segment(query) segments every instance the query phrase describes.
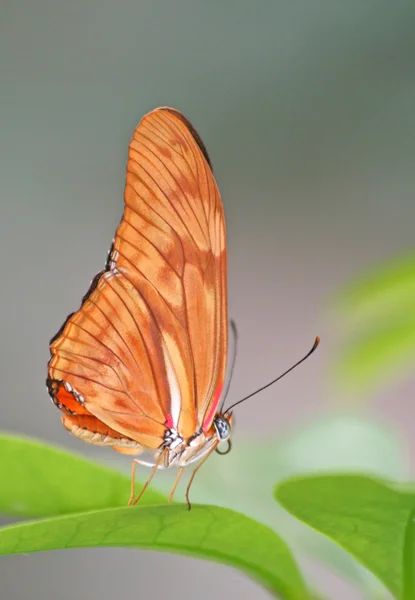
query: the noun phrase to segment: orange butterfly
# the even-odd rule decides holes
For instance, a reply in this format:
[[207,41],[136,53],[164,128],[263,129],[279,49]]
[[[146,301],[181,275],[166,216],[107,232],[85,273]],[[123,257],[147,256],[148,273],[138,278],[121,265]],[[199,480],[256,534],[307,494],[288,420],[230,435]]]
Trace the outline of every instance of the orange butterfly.
[[[50,344],[51,356],[48,367],[47,387],[52,400],[63,413],[62,421],[65,428],[84,442],[111,447],[118,452],[140,456],[133,459],[130,504],[137,502],[158,468],[179,467],[178,475],[170,495],[171,500],[184,467],[202,458],[193,472],[186,490],[186,498],[190,509],[189,489],[197,470],[222,441],[230,441],[232,418],[230,410],[223,412],[223,394],[228,348],[226,231],[223,205],[205,146],[187,119],[179,112],[170,108],[159,108],[147,114],[138,125],[129,146],[126,181],[124,213],[111,247],[105,269],[96,275],[78,311],[70,315]],[[137,497],[134,492],[135,467],[137,463],[153,466],[150,477]]]

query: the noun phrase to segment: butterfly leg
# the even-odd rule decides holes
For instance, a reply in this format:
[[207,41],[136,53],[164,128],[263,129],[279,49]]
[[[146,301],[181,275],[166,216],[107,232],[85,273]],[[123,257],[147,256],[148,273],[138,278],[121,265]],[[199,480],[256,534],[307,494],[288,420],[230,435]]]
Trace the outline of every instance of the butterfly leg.
[[148,478],[137,497],[134,500],[135,492],[135,473],[136,465],[140,463],[138,459],[133,459],[132,464],[132,473],[131,492],[129,501],[127,505],[133,505],[137,504],[153,478],[159,466],[165,459],[166,451],[169,452],[166,447],[160,454]]
[[174,494],[180,479],[184,469],[184,467],[181,467],[178,473],[173,486],[169,494],[168,501],[170,503],[172,502],[173,496]]
[[198,466],[194,469],[186,489],[186,501],[188,505],[188,510],[192,509],[191,508],[191,505],[189,497],[190,488],[192,484],[196,474],[206,461],[216,448],[219,442],[218,442],[214,444],[210,450],[201,461]]
[[135,473],[136,465],[140,463],[137,459],[133,459],[132,462],[131,484],[131,490],[130,497],[128,503],[129,506],[133,504],[133,502],[135,495]]

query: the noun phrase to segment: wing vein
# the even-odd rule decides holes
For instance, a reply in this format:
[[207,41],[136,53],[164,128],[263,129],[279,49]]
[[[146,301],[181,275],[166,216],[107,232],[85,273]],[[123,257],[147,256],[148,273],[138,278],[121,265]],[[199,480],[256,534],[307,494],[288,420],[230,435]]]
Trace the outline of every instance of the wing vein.
[[[153,182],[174,212],[186,231],[189,237],[192,241],[196,248],[198,247],[197,243],[186,224],[182,217],[175,206],[170,200],[167,195],[154,178],[144,166],[136,160],[130,156],[129,160],[136,164],[144,170],[147,175]],[[139,180],[140,184],[143,184],[150,191],[157,201],[158,198],[154,191],[149,188],[145,184],[145,183],[139,175],[130,172],[130,174],[135,176]],[[135,152],[141,156],[143,155],[139,151],[135,150]]]
[[[170,170],[167,166],[167,164],[163,163],[164,168],[170,176],[175,182],[179,189],[184,200],[185,200],[188,207],[200,229],[201,234],[204,238],[207,245],[209,248],[208,240],[201,224],[191,202],[177,179]],[[143,141],[139,142],[153,155],[156,160],[160,160],[155,152]],[[156,165],[156,163],[148,159],[166,183],[168,186],[168,183],[160,170]],[[175,166],[184,180],[185,178],[183,173],[176,163]],[[140,132],[141,137],[148,141],[152,142],[145,136]],[[179,198],[179,194],[176,193],[175,195],[178,200]],[[183,207],[183,200],[181,204]],[[170,204],[173,203],[169,200]]]

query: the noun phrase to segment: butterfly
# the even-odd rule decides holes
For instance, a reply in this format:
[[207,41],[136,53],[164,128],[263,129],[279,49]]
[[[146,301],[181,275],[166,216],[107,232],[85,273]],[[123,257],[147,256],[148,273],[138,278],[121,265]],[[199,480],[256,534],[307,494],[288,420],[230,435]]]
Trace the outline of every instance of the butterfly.
[[[130,504],[137,503],[158,468],[178,467],[178,475],[169,496],[170,502],[185,467],[198,461],[186,488],[186,499],[190,509],[189,490],[197,471],[215,450],[222,454],[229,452],[232,427],[232,408],[223,411],[228,351],[227,267],[226,230],[224,208],[206,148],[190,122],[177,110],[164,107],[153,110],[143,117],[135,130],[129,145],[124,202],[124,213],[115,235],[104,270],[96,275],[78,310],[70,314],[50,343],[47,384],[49,395],[62,414],[62,425],[72,434],[86,443],[112,447],[116,451],[133,456]],[[152,466],[152,472],[139,494],[135,496],[135,469],[137,464]],[[219,444],[228,443],[226,451],[219,451]]]

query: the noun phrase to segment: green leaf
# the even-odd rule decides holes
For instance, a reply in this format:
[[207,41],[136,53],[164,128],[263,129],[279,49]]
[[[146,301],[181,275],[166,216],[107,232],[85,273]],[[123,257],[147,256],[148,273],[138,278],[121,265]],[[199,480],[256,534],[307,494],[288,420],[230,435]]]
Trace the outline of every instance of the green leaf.
[[403,555],[408,521],[415,505],[415,493],[394,489],[378,480],[356,475],[327,475],[293,480],[282,483],[276,489],[276,496],[280,503],[293,515],[328,537],[348,551],[381,580],[397,599],[402,597],[403,583]]
[[[276,534],[263,525],[235,512],[214,507],[194,506],[191,512],[181,506],[159,506],[150,508],[144,505],[164,502],[166,497],[149,489],[143,496],[140,507],[129,508],[125,506],[130,490],[130,477],[37,441],[6,435],[0,435],[0,510],[3,514],[23,516],[67,515],[62,517],[7,527],[0,530],[0,553],[4,554],[90,546],[127,546],[184,553],[230,564],[246,572],[282,598],[297,600],[308,598],[304,583],[288,548]],[[96,508],[123,507],[97,511]],[[68,514],[91,510],[82,514]]]
[[[2,434],[0,438],[0,514],[6,515],[38,517],[49,516],[109,507],[123,506],[127,504],[130,492],[130,478],[122,474],[80,457],[33,440]],[[142,500],[143,504],[158,504],[165,501],[165,497],[149,488],[143,496]]]
[[228,509],[211,506],[194,505],[189,513],[185,504],[168,506],[119,508],[71,515],[30,523],[21,524],[0,529],[0,554],[24,553],[56,549],[98,546],[116,546],[142,548],[154,550],[176,552],[227,564],[240,570],[259,582],[277,597],[286,600],[306,600],[308,596],[303,580],[287,546],[271,529],[243,515]]
[[411,253],[376,268],[341,290],[334,303],[337,309],[337,319],[344,333],[345,346],[339,354],[335,363],[334,373],[342,388],[352,392],[359,393],[372,391],[386,382],[409,371],[415,355],[415,316],[413,308],[415,301],[415,255]]
[[413,509],[409,517],[406,530],[403,563],[403,587],[402,600],[413,600],[415,597],[415,509]]

